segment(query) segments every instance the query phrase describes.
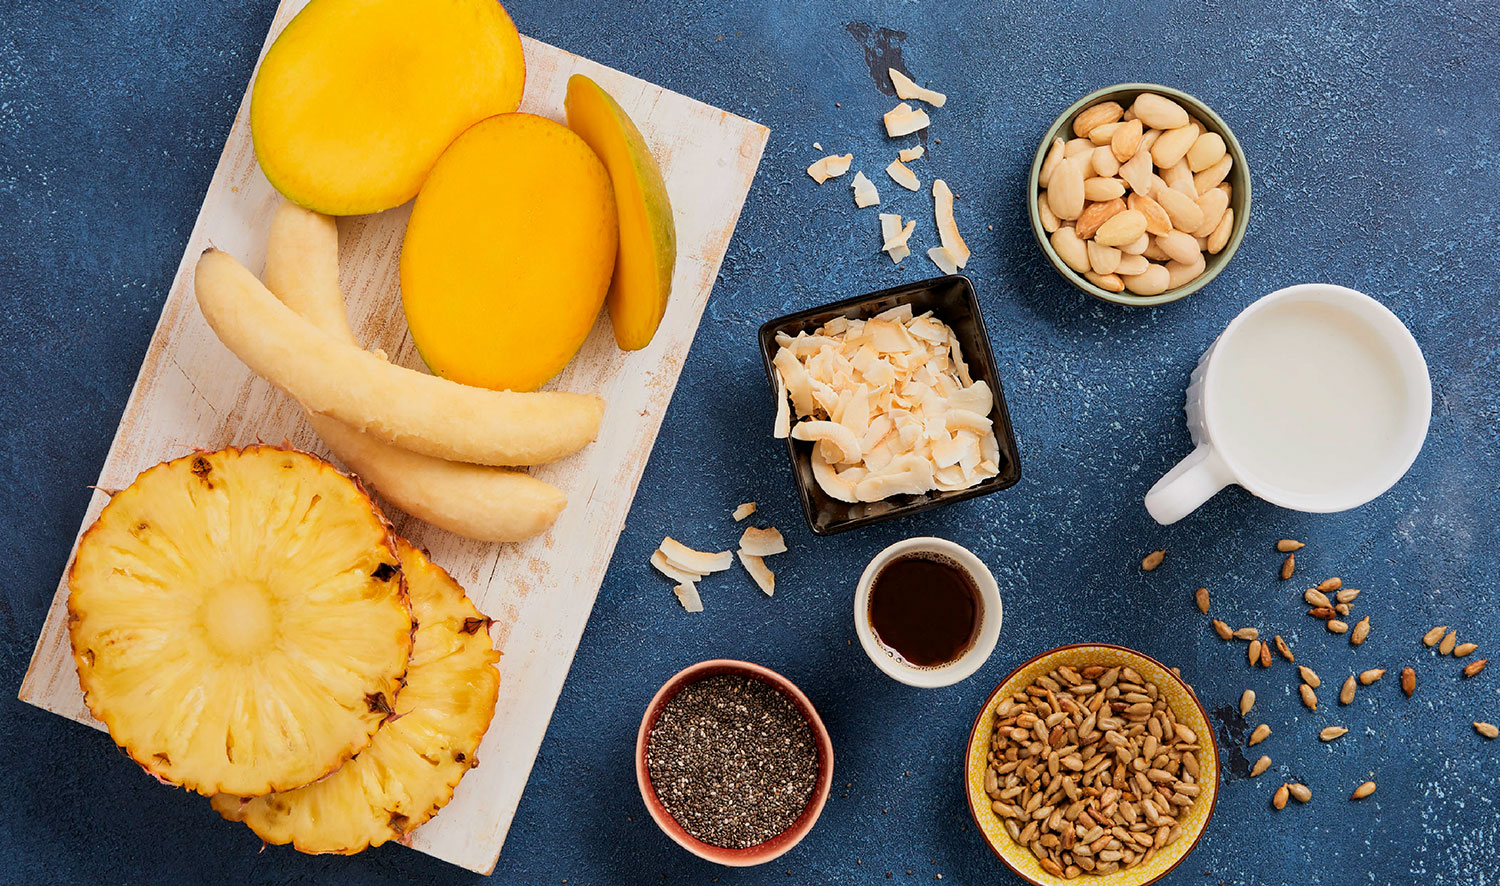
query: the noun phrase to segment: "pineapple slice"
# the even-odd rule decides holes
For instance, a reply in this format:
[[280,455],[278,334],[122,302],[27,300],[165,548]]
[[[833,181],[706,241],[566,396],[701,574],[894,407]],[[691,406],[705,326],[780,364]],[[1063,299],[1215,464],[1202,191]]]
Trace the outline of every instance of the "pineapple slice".
[[406,684],[395,700],[396,714],[378,731],[370,747],[326,779],[296,790],[246,800],[226,794],[214,797],[211,804],[224,818],[244,822],[267,843],[292,844],[302,852],[351,854],[401,837],[426,821],[449,801],[460,778],[477,763],[474,753],[493,716],[499,686],[498,653],[493,648],[488,629],[490,623],[466,597],[462,588],[444,571],[404,540],[397,540],[417,628]]
[[160,780],[209,795],[227,792],[250,796],[298,787],[324,777],[366,746],[387,716],[408,666],[413,628],[393,533],[360,485],[321,459],[286,448],[252,446],[198,453],[151,467],[111,500],[82,539],[70,574],[69,627],[80,680],[90,709],[129,756]]

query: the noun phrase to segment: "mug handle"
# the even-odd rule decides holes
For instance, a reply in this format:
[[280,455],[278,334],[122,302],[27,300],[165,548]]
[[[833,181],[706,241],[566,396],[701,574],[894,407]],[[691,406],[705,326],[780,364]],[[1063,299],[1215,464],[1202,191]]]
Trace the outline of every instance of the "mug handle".
[[1235,477],[1211,444],[1203,443],[1162,477],[1145,495],[1145,505],[1151,516],[1159,523],[1165,525],[1176,522],[1189,514],[1226,486],[1236,481]]

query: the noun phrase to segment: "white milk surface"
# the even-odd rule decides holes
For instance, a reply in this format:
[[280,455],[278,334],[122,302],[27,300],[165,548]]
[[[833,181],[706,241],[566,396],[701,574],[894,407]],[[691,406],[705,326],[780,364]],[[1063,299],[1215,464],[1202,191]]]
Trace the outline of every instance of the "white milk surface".
[[1208,375],[1206,398],[1212,404],[1214,440],[1229,461],[1261,484],[1304,495],[1335,493],[1384,481],[1398,468],[1406,444],[1403,423],[1411,395],[1386,341],[1360,317],[1340,307],[1317,301],[1288,301],[1251,315],[1227,341],[1221,341]]

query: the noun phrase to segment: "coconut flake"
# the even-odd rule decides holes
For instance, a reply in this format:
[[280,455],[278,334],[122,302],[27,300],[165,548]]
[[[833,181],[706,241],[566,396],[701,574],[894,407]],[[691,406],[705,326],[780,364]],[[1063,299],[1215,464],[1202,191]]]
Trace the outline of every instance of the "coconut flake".
[[741,521],[754,514],[758,508],[756,502],[745,502],[736,507],[732,513],[732,517],[736,522]]
[[847,428],[832,421],[802,421],[792,428],[791,435],[793,439],[819,442],[819,449],[831,464],[853,463],[859,461],[861,454],[859,441],[855,434]]
[[927,127],[931,122],[925,111],[914,108],[904,101],[883,116],[883,121],[889,137],[899,137],[911,134]]
[[910,162],[918,159],[924,156],[925,150],[923,146],[919,145],[908,148],[901,149],[898,153],[899,159],[903,162]]
[[953,274],[957,272],[958,266],[954,258],[946,247],[934,247],[927,250],[928,257],[946,274]]
[[879,194],[875,185],[860,171],[855,174],[851,184],[855,203],[858,208],[865,208],[876,205],[880,202]]
[[739,540],[739,551],[760,557],[764,557],[786,552],[787,548],[782,534],[774,527],[763,528],[747,527]]
[[953,213],[953,193],[943,179],[934,179],[932,187],[936,224],[938,229],[942,245],[952,257],[957,268],[964,268],[970,256],[970,251],[959,233]]
[[920,183],[915,174],[898,159],[892,161],[885,170],[891,179],[908,190],[915,191],[920,190]]
[[678,566],[670,562],[662,551],[658,549],[651,554],[650,564],[665,576],[675,581],[680,582],[692,583],[702,578],[702,574]]
[[737,553],[741,563],[760,589],[768,596],[773,596],[775,580],[774,572],[767,567],[761,557],[740,550]]
[[674,586],[673,590],[682,606],[687,612],[694,613],[702,612],[704,608],[695,584],[691,582],[685,582]]
[[826,156],[816,161],[808,167],[807,172],[817,183],[821,184],[832,178],[841,176],[847,172],[852,164],[853,154]]
[[919,86],[910,77],[892,67],[889,71],[891,81],[897,96],[903,99],[918,100],[923,101],[935,107],[943,107],[946,102],[946,95],[936,91]]
[[731,552],[726,551],[715,553],[704,552],[695,550],[670,537],[665,537],[657,550],[664,555],[669,563],[679,569],[691,571],[703,575],[728,569],[732,564]]

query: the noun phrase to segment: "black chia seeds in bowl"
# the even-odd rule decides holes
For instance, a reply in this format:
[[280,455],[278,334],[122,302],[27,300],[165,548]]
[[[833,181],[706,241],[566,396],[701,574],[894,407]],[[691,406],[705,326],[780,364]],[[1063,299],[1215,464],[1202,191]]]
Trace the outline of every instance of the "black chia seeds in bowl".
[[825,730],[807,698],[776,673],[745,662],[713,661],[691,667],[667,682],[648,708],[638,740],[637,767],[643,798],[656,823],[677,842],[705,859],[728,865],[751,865],[770,860],[791,848],[810,829],[825,802],[832,776],[832,751]]

